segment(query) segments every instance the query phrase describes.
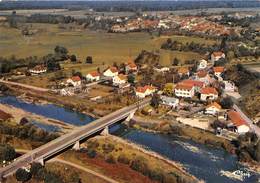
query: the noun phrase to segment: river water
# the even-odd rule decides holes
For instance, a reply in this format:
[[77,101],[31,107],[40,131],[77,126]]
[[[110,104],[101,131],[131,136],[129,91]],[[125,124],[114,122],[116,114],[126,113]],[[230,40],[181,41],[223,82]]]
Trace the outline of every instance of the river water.
[[[259,178],[259,174],[257,175],[251,172],[251,176],[243,181],[236,180],[220,175],[220,170],[228,171],[243,170],[246,172],[250,172],[237,162],[236,156],[232,155],[221,149],[207,146],[175,136],[171,137],[164,135],[145,132],[132,129],[124,129],[124,132],[119,134],[121,137],[141,145],[145,148],[156,152],[167,158],[180,163],[184,165],[188,172],[200,179],[202,179],[209,183],[237,183],[241,182],[250,183],[257,183]],[[80,113],[58,106],[52,104],[42,105],[27,103],[12,96],[0,97],[0,103],[8,104],[32,113],[63,121],[74,125],[81,126],[91,122],[95,119],[84,114]],[[58,130],[53,126],[47,126],[37,122],[32,122],[37,126],[46,130],[51,131]],[[117,126],[113,128],[118,128],[121,126]]]

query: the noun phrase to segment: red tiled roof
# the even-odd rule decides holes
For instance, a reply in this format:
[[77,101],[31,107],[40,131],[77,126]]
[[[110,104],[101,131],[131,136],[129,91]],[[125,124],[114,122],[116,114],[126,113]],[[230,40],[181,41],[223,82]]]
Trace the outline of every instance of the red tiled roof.
[[118,72],[118,69],[115,67],[110,67],[106,70],[110,70],[113,74],[114,73]]
[[178,73],[183,74],[187,74],[189,71],[190,70],[186,67],[182,67],[178,69]]
[[208,108],[213,106],[219,109],[221,109],[221,106],[216,102],[214,102],[210,104],[206,107]]
[[185,83],[178,83],[175,88],[175,89],[186,90],[191,90],[192,89],[194,85],[193,84]]
[[201,89],[204,85],[204,82],[192,80],[185,80],[180,83],[188,84],[191,84],[196,87],[201,87]]
[[233,110],[232,110],[228,112],[228,116],[229,118],[235,126],[247,125],[246,121],[241,117],[239,113]]
[[220,73],[224,72],[224,67],[213,67],[214,72],[222,72]]
[[73,76],[72,78],[71,76],[71,80],[75,82],[77,81],[81,81],[81,78],[78,76]]
[[97,71],[93,71],[89,73],[92,77],[95,77],[100,76],[100,72],[99,74]]
[[144,93],[147,92],[145,91],[149,89],[150,90],[154,90],[155,88],[155,87],[148,85],[147,85],[143,87],[139,87],[135,90],[140,93]]
[[204,87],[206,88],[202,88],[200,92],[202,94],[213,94],[218,95],[218,93],[216,89],[212,87]]
[[120,78],[120,80],[127,80],[127,76],[122,74],[120,74],[119,73],[118,78]]

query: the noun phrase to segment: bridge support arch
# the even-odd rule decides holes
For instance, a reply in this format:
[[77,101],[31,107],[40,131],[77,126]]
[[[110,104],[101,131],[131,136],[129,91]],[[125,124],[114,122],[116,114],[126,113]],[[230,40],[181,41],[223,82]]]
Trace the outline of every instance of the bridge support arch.
[[72,148],[72,149],[76,150],[80,150],[80,143],[81,142],[77,141],[76,142]]
[[133,118],[136,111],[135,109],[134,111],[130,113],[126,120],[126,122],[128,122]]
[[41,164],[43,167],[45,164],[44,160],[45,159],[41,158],[36,161],[36,162]]
[[101,133],[101,135],[105,136],[109,135],[109,128],[110,127],[106,126]]

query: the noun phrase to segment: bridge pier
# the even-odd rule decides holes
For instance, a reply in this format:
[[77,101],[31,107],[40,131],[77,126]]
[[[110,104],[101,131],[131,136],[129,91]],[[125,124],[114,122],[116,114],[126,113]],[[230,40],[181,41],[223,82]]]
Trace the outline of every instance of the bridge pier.
[[81,142],[77,141],[76,142],[72,148],[74,150],[80,150],[80,143]]
[[43,167],[45,164],[44,159],[42,158],[41,158],[37,160],[37,163],[40,163]]
[[109,135],[109,130],[108,126],[106,126],[101,133],[101,135],[105,136]]
[[127,117],[125,121],[128,122],[133,118],[136,111],[134,111],[130,113],[128,117]]

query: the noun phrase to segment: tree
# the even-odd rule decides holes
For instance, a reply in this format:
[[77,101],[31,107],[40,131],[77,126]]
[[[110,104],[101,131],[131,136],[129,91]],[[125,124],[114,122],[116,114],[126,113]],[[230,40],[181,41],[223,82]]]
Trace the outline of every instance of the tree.
[[87,56],[86,61],[86,63],[90,64],[94,63],[93,62],[92,56]]
[[163,90],[164,94],[168,96],[172,96],[174,92],[173,93],[174,84],[172,83],[166,83],[164,89]]
[[76,62],[77,60],[76,55],[71,55],[70,58],[71,62]]
[[154,94],[152,97],[151,104],[152,107],[157,108],[159,107],[160,101],[161,100],[159,95],[158,94]]
[[136,83],[135,82],[135,75],[131,74],[129,74],[128,77],[128,82],[132,84]]
[[220,102],[221,106],[225,109],[229,109],[233,106],[233,102],[231,98],[230,97],[227,97],[223,98]]
[[4,161],[9,161],[13,160],[16,156],[16,154],[15,149],[11,146],[7,144],[0,144],[0,159],[1,161],[6,160]]
[[33,177],[37,176],[40,170],[45,168],[39,163],[32,163],[30,171]]
[[16,175],[16,180],[18,181],[25,182],[31,179],[31,173],[28,171],[22,168],[19,168],[16,172],[15,177]]
[[173,60],[172,65],[177,66],[179,64],[179,60],[175,57]]

